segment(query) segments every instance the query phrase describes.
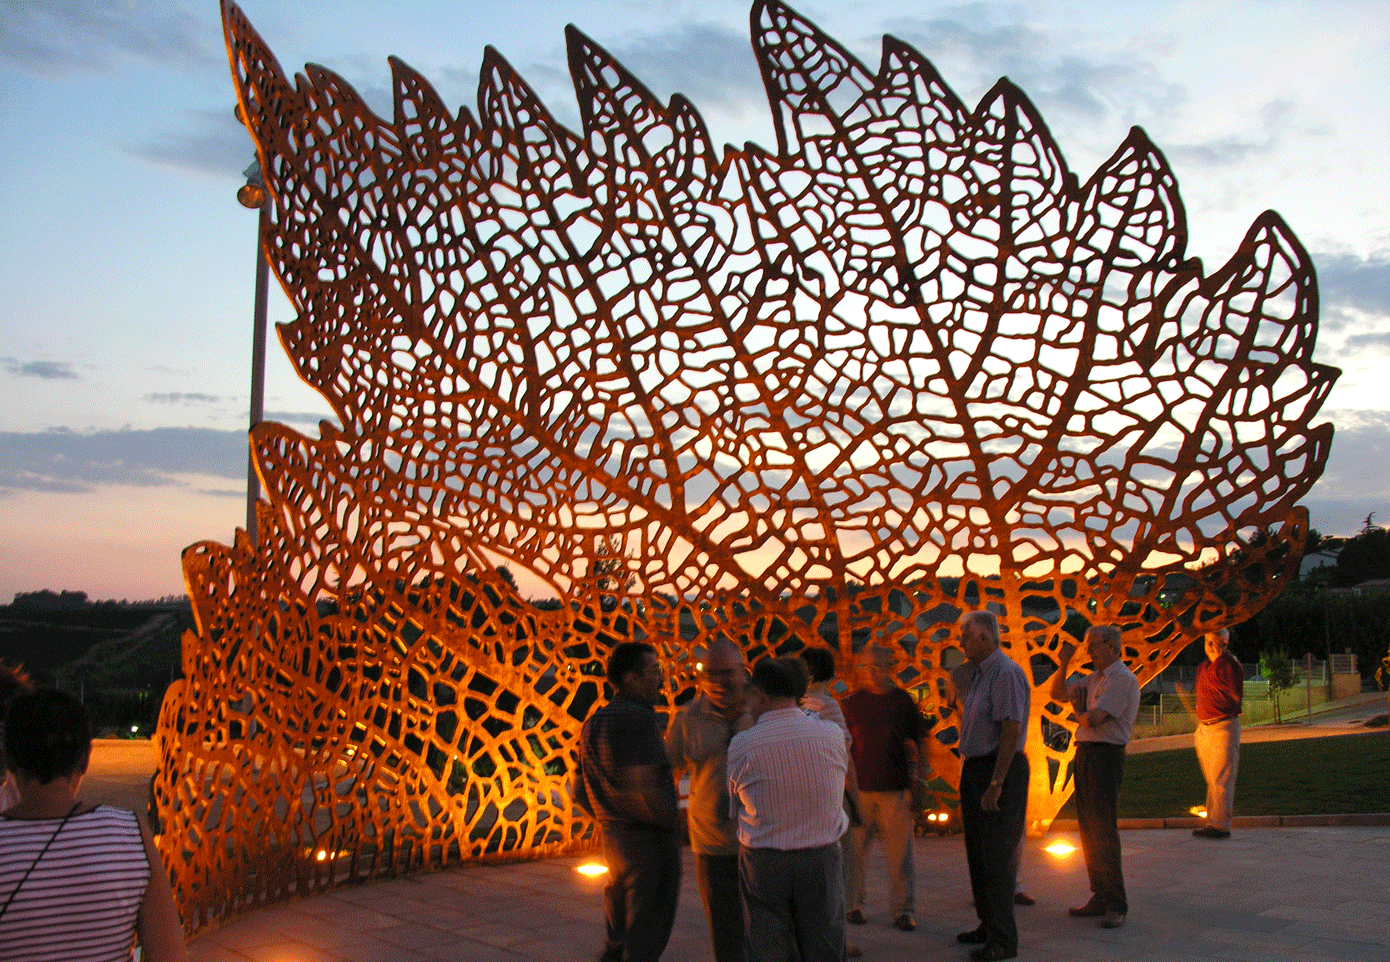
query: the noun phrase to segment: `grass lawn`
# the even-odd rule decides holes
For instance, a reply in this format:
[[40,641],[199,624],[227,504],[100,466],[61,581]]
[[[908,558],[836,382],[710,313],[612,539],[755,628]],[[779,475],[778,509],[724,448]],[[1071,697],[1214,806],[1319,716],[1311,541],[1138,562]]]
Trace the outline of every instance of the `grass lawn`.
[[[1235,816],[1390,813],[1390,731],[1372,733],[1250,744],[1241,747],[1235,802]],[[1159,818],[1187,816],[1191,808],[1205,803],[1205,784],[1192,748],[1128,756],[1119,802],[1120,818]],[[1061,810],[1060,818],[1075,818],[1074,798]]]

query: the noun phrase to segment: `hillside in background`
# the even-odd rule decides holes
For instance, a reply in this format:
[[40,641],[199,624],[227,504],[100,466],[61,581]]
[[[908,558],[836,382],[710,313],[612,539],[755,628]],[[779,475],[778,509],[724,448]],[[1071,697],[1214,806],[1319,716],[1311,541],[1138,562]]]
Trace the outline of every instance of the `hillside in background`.
[[186,596],[136,602],[88,601],[84,592],[40,592],[17,595],[12,605],[0,606],[0,660],[9,665],[22,665],[38,683],[54,685],[80,694],[89,708],[98,734],[148,734],[157,720],[158,707],[168,683],[181,676],[181,637],[194,623]]

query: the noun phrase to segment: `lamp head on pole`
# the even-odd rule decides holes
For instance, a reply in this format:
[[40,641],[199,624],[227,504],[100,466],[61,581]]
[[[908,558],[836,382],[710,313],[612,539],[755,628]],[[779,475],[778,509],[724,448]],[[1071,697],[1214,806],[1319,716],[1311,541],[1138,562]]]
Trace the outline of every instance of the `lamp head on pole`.
[[240,204],[249,209],[260,209],[268,199],[259,162],[254,161],[243,173],[246,178],[246,183],[237,190],[237,198]]

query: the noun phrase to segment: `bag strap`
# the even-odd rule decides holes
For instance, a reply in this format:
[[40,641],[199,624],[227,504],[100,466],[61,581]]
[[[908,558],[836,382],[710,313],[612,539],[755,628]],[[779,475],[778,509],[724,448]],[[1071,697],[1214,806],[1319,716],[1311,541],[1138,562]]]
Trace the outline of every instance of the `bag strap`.
[[63,828],[71,816],[75,813],[82,803],[78,801],[62,819],[57,827],[10,894],[3,907],[0,907],[0,918],[2,918],[20,889]]

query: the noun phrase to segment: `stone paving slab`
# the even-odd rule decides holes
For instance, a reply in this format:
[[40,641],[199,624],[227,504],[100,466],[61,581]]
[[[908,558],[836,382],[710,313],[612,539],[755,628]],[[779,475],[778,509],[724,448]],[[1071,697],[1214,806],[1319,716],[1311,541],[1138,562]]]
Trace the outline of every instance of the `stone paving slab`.
[[[1059,859],[1042,848],[1060,839],[1078,844],[1074,833],[1054,830],[1044,840],[1026,839],[1021,877],[1039,904],[1019,908],[1020,958],[1040,962],[1163,960],[1280,960],[1358,962],[1390,958],[1390,826],[1298,827],[1239,829],[1228,841],[1204,841],[1183,830],[1122,832],[1131,910],[1127,926],[1103,931],[1091,920],[1069,918],[1064,909],[1087,900],[1088,893],[1080,851]],[[401,962],[433,960],[578,962],[595,958],[603,940],[602,882],[575,873],[578,857],[498,866],[475,866],[349,888],[262,910],[202,936],[189,946],[192,962]],[[868,961],[968,958],[953,935],[975,925],[961,837],[916,839],[918,930],[899,933],[886,915],[887,883],[881,851],[870,854],[868,925],[847,928]],[[681,906],[665,960],[700,962],[712,958],[688,849]]]

